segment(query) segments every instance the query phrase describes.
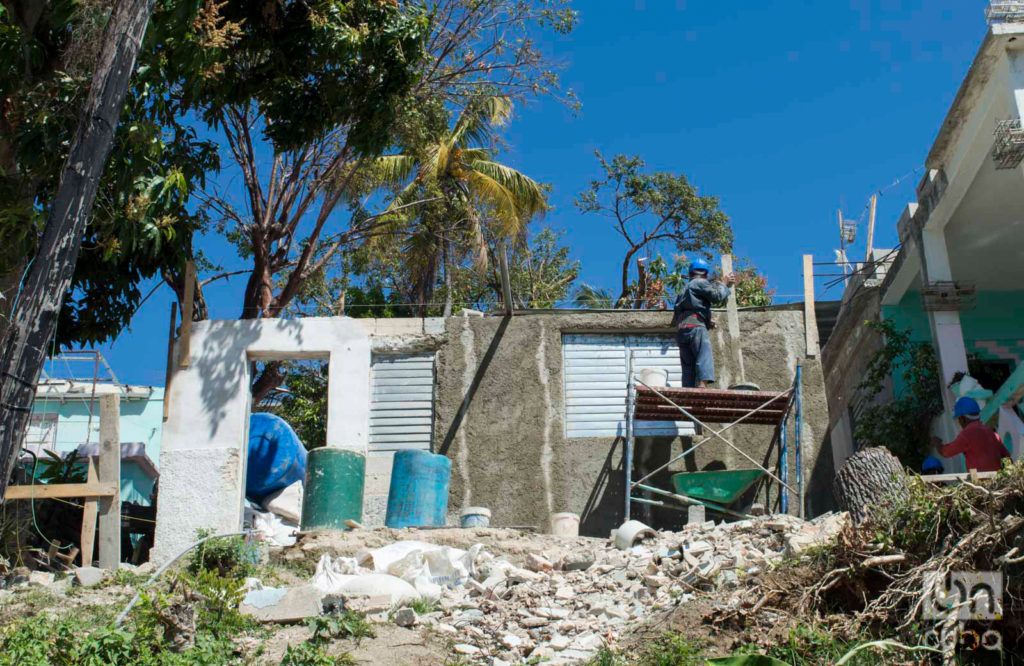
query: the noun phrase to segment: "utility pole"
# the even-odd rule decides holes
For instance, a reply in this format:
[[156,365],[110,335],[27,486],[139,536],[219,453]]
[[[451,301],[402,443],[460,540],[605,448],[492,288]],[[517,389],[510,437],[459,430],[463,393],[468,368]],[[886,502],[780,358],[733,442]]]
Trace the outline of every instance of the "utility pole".
[[[878,194],[873,194],[870,200],[870,205],[869,220],[867,232],[865,264],[869,266],[872,261],[873,244],[876,218],[877,202]],[[871,274],[870,268],[867,273]]]
[[82,240],[101,176],[110,153],[126,93],[155,0],[117,0],[104,31],[88,96],[82,111],[39,246],[11,321],[0,362],[0,498],[5,491],[22,443],[35,395],[35,385],[55,331],[62,300],[71,283]]

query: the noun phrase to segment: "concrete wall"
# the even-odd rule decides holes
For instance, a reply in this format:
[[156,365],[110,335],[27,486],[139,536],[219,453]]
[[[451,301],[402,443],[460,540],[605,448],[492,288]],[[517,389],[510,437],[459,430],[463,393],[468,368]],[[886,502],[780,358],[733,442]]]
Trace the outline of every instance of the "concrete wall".
[[[581,514],[583,533],[604,536],[621,522],[624,508],[621,438],[567,439],[564,434],[563,333],[670,333],[670,312],[616,312],[612,313],[524,314],[510,318],[454,317],[447,321],[447,335],[437,354],[435,449],[453,460],[451,511],[464,506],[484,506],[493,510],[492,524],[546,527],[549,513],[567,511]],[[797,310],[741,311],[740,326],[746,378],[767,390],[785,390],[791,385],[796,365],[804,365],[804,460],[809,509],[815,513],[831,507],[831,450],[821,450],[829,421],[819,360],[806,358],[803,313]],[[652,481],[655,486],[669,488],[671,471],[750,467],[749,463],[724,444],[708,443],[693,456]],[[659,438],[637,449],[637,469],[653,469],[682,451],[687,442],[677,438]],[[773,432],[766,426],[737,426],[735,442],[758,461],[764,459]],[[712,333],[720,386],[738,381],[728,350],[732,342],[723,324]],[[683,514],[658,508],[654,514],[640,516],[664,526],[679,525]]]
[[250,367],[253,360],[329,359],[327,443],[331,446],[366,453],[369,427],[369,403],[370,339],[364,327],[349,318],[307,318],[294,320],[281,319],[197,322],[192,332],[190,365],[175,372],[169,390],[169,417],[164,426],[160,468],[161,475],[155,546],[151,556],[154,561],[162,562],[193,541],[197,528],[208,528],[220,532],[236,531],[241,528],[250,401]]

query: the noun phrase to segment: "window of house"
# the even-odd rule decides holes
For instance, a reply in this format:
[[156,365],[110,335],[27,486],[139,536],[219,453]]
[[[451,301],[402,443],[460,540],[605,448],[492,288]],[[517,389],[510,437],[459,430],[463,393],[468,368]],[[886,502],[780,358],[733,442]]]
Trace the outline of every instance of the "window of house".
[[415,354],[374,354],[371,369],[370,451],[393,451],[403,449],[431,450],[433,430],[434,366],[435,353],[431,352]]
[[[663,368],[669,372],[669,387],[681,387],[681,368],[675,339],[669,335],[568,334],[563,336],[565,415],[565,433],[568,438],[616,437],[625,435],[626,400],[629,356],[633,355],[634,373],[644,368]],[[652,422],[636,421],[635,426],[637,436],[689,436],[693,434],[692,424],[685,422]]]

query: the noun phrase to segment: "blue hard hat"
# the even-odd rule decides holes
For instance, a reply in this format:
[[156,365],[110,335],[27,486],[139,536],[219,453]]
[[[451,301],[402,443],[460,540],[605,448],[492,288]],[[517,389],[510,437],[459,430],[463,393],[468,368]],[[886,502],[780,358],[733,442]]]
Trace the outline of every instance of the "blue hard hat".
[[954,409],[954,417],[957,418],[964,416],[976,416],[980,415],[981,409],[979,404],[974,398],[968,397],[961,397],[956,401]]
[[710,267],[707,261],[698,257],[690,263],[689,270],[689,274],[691,277],[698,272],[710,273]]
[[935,456],[929,455],[923,461],[921,470],[926,473],[935,472],[940,472],[944,471],[944,464]]

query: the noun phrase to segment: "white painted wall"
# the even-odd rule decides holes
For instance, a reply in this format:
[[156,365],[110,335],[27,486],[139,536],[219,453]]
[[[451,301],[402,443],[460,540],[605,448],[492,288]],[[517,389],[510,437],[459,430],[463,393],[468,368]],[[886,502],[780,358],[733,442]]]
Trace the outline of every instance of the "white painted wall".
[[190,366],[177,370],[167,392],[170,403],[168,420],[164,425],[160,462],[161,475],[155,546],[150,557],[155,562],[164,562],[193,541],[197,530],[204,527],[219,532],[237,531],[241,527],[245,480],[245,456],[250,405],[250,363],[254,360],[329,359],[327,445],[366,454],[368,444],[371,346],[366,326],[350,318],[306,318],[291,320],[274,319],[195,322],[192,330]]

